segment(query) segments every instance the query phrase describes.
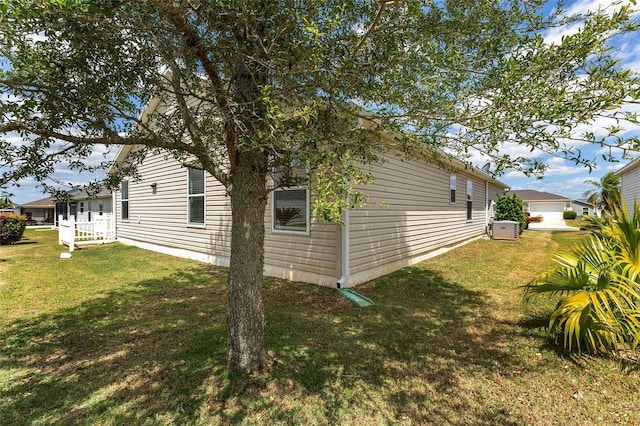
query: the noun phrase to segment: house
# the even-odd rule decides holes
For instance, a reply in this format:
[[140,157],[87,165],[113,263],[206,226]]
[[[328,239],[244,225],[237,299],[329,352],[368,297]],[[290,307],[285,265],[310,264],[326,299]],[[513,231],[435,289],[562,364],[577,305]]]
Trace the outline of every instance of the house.
[[65,220],[70,216],[74,216],[78,222],[90,222],[97,219],[112,220],[113,204],[113,192],[105,187],[98,187],[95,191],[91,191],[86,188],[82,189],[76,189],[68,191],[69,196],[67,202],[56,203],[56,216],[61,214]]
[[575,200],[571,200],[571,206],[569,210],[573,210],[577,213],[578,217],[587,216],[594,216],[598,215],[599,211],[590,203],[584,200],[577,200],[573,199]]
[[9,204],[4,207],[0,207],[0,214],[21,214],[21,206],[17,204]]
[[[451,172],[425,161],[387,154],[384,162],[367,166],[377,180],[363,189],[370,199],[365,207],[346,212],[342,228],[332,223],[322,223],[310,213],[310,195],[307,187],[275,190],[270,195],[265,216],[265,275],[329,286],[347,287],[366,281],[428,258],[447,248],[484,235],[490,219],[489,208],[508,186],[477,169],[465,168],[463,163],[451,159],[455,171]],[[229,265],[231,225],[230,201],[223,186],[203,171],[182,166],[180,162],[164,154],[149,154],[138,167],[138,178],[123,181],[115,196],[116,235],[118,241],[148,249],[225,266]],[[122,147],[116,162],[126,162],[134,147]]]
[[55,201],[53,197],[48,197],[37,200],[21,205],[20,213],[26,216],[28,225],[37,225],[54,224],[55,214]]
[[621,193],[622,199],[626,204],[630,215],[633,215],[633,210],[635,202],[640,202],[640,156],[614,173],[620,177],[621,187]]
[[523,201],[525,210],[533,217],[542,215],[543,219],[551,220],[562,220],[564,211],[572,209],[572,202],[574,201],[569,198],[550,193],[533,190],[513,190],[509,192],[516,195]]

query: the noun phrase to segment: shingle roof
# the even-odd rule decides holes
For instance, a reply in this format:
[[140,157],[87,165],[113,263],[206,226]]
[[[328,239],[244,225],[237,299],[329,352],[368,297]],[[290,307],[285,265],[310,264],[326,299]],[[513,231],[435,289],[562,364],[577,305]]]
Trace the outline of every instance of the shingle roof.
[[593,205],[585,200],[572,200],[573,203],[587,207],[593,207]]
[[524,201],[570,201],[569,198],[550,193],[533,190],[511,190],[510,192],[516,195]]
[[38,200],[23,204],[22,205],[23,208],[53,208],[55,204],[55,201],[53,197],[49,197],[41,199]]
[[91,198],[103,198],[110,197],[112,193],[111,190],[103,186],[102,185],[97,193],[93,193],[89,194],[87,188],[79,189],[68,191],[70,196],[71,200],[83,200]]

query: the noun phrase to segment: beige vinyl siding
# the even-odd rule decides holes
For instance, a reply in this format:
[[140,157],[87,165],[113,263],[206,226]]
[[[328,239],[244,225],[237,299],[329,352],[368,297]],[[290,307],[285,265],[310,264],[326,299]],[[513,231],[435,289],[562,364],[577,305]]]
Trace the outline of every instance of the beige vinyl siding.
[[[369,167],[375,176],[375,182],[363,190],[371,199],[366,207],[351,211],[350,254],[350,273],[354,274],[412,257],[416,257],[437,249],[459,243],[484,233],[486,222],[486,181],[469,173],[463,172],[456,173],[456,204],[450,204],[449,172],[430,164],[388,156],[385,162]],[[467,179],[473,180],[473,213],[471,222],[466,219],[466,197]],[[493,185],[492,190],[499,189]]]
[[[141,177],[140,181],[131,180],[129,184],[129,220],[121,220],[119,209],[121,193],[117,192],[117,237],[167,247],[192,251],[228,259],[230,255],[231,210],[229,198],[225,196],[225,188],[211,176],[206,175],[205,226],[188,226],[187,191],[187,169],[175,160],[162,154],[147,155],[138,171]],[[292,278],[332,286],[339,276],[337,228],[334,224],[321,224],[313,217],[308,234],[272,232],[271,213],[272,196],[270,194],[265,217],[265,269],[267,274]],[[151,183],[156,183],[156,195],[152,192]]]
[[[117,193],[117,227],[118,237],[174,248],[182,249],[219,256],[228,257],[230,252],[230,223],[231,217],[229,200],[225,195],[224,188],[211,176],[206,175],[205,226],[188,226],[187,191],[187,169],[171,157],[164,154],[153,154],[147,156],[138,169],[141,181],[129,180],[129,220],[122,220],[120,214],[120,192]],[[151,183],[156,183],[156,194],[153,193]]]
[[290,270],[295,270],[312,274],[318,274],[328,277],[332,277],[331,282],[326,282],[327,286],[335,283],[339,277],[338,227],[331,223],[319,223],[316,217],[311,216],[309,234],[277,231],[272,230],[272,209],[273,195],[271,194],[268,201],[265,218],[266,233],[265,238],[265,263]]
[[633,208],[635,201],[640,202],[640,167],[636,165],[627,171],[620,174],[621,180],[621,194],[623,199],[627,205],[629,214],[633,215]]

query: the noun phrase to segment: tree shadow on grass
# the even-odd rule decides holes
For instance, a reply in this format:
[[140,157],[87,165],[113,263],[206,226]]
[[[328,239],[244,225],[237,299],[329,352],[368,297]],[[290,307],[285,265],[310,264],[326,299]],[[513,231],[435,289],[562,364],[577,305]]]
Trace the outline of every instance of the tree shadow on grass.
[[[282,366],[272,374],[276,380],[293,382],[303,395],[315,395],[323,402],[322,413],[315,415],[333,423],[350,422],[344,415],[352,411],[351,407],[369,403],[378,412],[372,417],[383,423],[394,423],[409,420],[413,423],[454,424],[463,419],[474,424],[495,424],[500,408],[487,410],[466,391],[461,391],[463,376],[472,370],[490,376],[498,364],[506,366],[519,362],[511,358],[501,345],[510,324],[490,323],[487,295],[448,281],[440,273],[418,267],[404,269],[356,288],[377,304],[366,308],[356,308],[344,299],[334,299],[325,310],[315,294],[296,293],[290,299],[266,300],[269,346],[282,359]],[[294,304],[295,299],[306,310],[278,309],[269,305]],[[294,410],[286,420],[293,422],[300,413]],[[274,335],[273,330],[288,330],[284,335]],[[505,416],[501,424],[511,424]],[[307,407],[299,410],[312,411]]]
[[331,289],[270,279],[266,281],[264,292],[267,343],[272,361],[265,372],[249,375],[226,374],[226,274],[209,274],[211,266],[204,266],[160,279],[145,281],[71,308],[32,319],[5,323],[0,332],[0,373],[5,383],[0,386],[0,424],[56,423],[61,424],[103,423],[107,424],[166,423],[240,423],[244,421],[295,423],[355,423],[359,422],[449,424],[464,422],[474,424],[514,424],[507,406],[483,406],[481,394],[465,388],[464,375],[473,374],[491,376],[497,368],[510,368],[519,364],[502,345],[510,325],[490,321],[487,296],[446,280],[439,273],[423,268],[408,268],[358,287],[358,291],[372,298],[377,305],[358,309]]
[[78,306],[28,320],[19,320],[4,324],[0,333],[1,351],[0,366],[5,382],[0,388],[0,424],[76,424],[88,421],[121,424],[138,423],[145,419],[153,420],[194,418],[197,405],[191,398],[197,394],[204,378],[216,371],[221,373],[225,364],[226,335],[224,330],[225,300],[223,283],[210,282],[210,276],[197,269],[160,279],[141,282],[131,287],[82,304]]

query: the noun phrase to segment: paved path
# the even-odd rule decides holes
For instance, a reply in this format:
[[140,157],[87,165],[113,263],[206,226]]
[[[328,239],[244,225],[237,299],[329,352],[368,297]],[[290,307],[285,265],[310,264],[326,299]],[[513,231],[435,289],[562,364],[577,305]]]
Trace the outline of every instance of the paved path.
[[541,222],[537,223],[530,223],[528,229],[531,230],[557,231],[579,231],[579,228],[566,225],[565,221],[561,219],[545,219]]

